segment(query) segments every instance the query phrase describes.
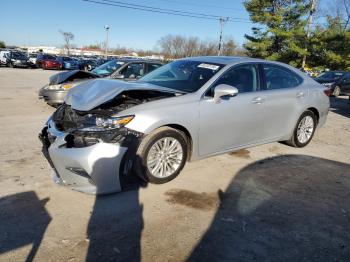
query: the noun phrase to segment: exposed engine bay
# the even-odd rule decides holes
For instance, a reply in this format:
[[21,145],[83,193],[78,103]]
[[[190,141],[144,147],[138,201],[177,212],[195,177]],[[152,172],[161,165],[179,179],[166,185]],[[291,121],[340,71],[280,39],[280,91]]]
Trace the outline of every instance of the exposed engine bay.
[[64,104],[58,108],[56,112],[53,114],[52,119],[58,130],[69,133],[66,137],[67,148],[79,148],[93,145],[101,141],[109,143],[117,143],[131,142],[133,136],[134,137],[139,138],[142,134],[139,133],[124,127],[116,129],[107,129],[103,131],[84,131],[80,129],[85,127],[94,126],[97,118],[107,118],[129,108],[145,103],[165,98],[171,97],[177,95],[174,93],[170,93],[161,91],[149,90],[128,90],[122,92],[113,99],[89,111],[81,111],[73,109],[70,105]]
[[132,90],[128,91],[124,91],[117,96],[113,99],[91,110],[87,111],[81,111],[73,109],[70,105],[64,104],[60,107],[57,110],[53,115],[52,118],[56,125],[56,128],[61,131],[69,131],[73,129],[78,129],[86,125],[93,124],[94,119],[97,117],[109,117],[129,108],[145,103],[165,98],[172,97],[176,95],[175,93],[169,93],[161,91],[147,90]]

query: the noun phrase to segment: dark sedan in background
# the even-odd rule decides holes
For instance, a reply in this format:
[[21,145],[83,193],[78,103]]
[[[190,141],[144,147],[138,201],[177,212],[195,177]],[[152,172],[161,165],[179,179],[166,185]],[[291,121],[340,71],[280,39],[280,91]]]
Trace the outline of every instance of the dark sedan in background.
[[329,90],[330,94],[331,94],[336,97],[342,94],[346,95],[350,95],[350,72],[344,71],[329,71],[321,74],[317,77],[314,79],[318,82],[322,84]]
[[90,79],[106,77],[128,81],[136,80],[157,68],[162,67],[162,63],[152,60],[130,59],[121,59],[117,60],[112,60],[105,63],[89,72],[77,70],[63,72],[53,75],[50,79],[49,83],[39,90],[39,99],[44,99],[44,101],[50,105],[55,107],[63,103],[66,95],[69,89],[80,84],[82,82]]

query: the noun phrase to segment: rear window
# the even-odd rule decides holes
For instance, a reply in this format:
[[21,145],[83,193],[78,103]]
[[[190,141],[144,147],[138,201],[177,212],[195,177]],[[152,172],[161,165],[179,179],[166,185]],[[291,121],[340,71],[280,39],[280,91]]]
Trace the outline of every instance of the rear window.
[[266,89],[269,90],[279,89],[292,88],[297,86],[301,84],[303,80],[300,76],[288,69],[281,66],[266,64],[263,67],[265,75],[266,83]]

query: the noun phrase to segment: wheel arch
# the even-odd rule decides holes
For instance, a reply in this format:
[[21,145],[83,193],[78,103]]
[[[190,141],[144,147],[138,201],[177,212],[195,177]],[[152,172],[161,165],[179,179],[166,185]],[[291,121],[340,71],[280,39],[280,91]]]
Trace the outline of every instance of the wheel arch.
[[306,109],[314,113],[315,114],[317,123],[318,123],[320,115],[318,110],[314,107],[310,107]]
[[187,161],[191,159],[192,154],[193,150],[193,140],[191,135],[187,128],[182,125],[178,124],[167,124],[160,127],[168,127],[173,128],[182,132],[186,135],[187,141],[188,139]]

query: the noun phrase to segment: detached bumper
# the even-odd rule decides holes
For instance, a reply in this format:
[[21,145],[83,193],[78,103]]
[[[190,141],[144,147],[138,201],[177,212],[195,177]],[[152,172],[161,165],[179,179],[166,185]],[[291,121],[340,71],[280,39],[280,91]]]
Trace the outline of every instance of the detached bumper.
[[114,144],[101,142],[91,146],[79,148],[68,148],[65,138],[67,134],[61,132],[56,129],[53,122],[49,121],[47,125],[39,136],[43,144],[43,148],[44,154],[55,171],[54,181],[61,185],[67,186],[75,190],[91,194],[104,194],[122,191],[119,174],[120,164],[127,149],[118,144]]

